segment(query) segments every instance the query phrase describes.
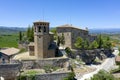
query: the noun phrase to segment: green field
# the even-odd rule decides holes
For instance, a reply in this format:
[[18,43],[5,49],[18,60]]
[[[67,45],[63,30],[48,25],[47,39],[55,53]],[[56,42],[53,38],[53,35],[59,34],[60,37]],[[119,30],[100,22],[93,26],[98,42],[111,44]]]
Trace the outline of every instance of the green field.
[[12,34],[8,35],[0,35],[0,48],[7,47],[16,47],[17,49],[18,45],[18,34]]

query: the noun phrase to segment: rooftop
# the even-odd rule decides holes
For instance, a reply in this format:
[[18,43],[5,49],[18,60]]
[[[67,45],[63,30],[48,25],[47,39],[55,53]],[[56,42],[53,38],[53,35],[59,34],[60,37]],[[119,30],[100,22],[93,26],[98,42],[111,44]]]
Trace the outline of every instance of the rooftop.
[[77,27],[75,27],[71,24],[66,24],[64,25],[59,26],[56,28],[70,28],[82,30],[88,31],[88,29],[81,29]]
[[16,48],[9,48],[1,50],[0,51],[1,52],[9,56],[12,55],[13,55],[19,52],[20,50]]
[[41,21],[37,21],[33,22],[34,24],[37,23],[48,23],[49,25],[49,22]]
[[37,58],[35,56],[31,56],[30,57],[29,52],[25,52],[20,54],[19,54],[13,57],[15,58],[12,59],[19,60],[26,60],[33,59],[33,60]]

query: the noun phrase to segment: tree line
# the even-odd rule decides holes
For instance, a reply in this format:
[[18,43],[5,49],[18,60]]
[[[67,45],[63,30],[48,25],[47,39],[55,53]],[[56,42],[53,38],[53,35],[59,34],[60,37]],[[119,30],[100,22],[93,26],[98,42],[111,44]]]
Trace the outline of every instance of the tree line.
[[101,34],[97,36],[97,39],[91,42],[89,40],[85,39],[84,39],[80,37],[77,38],[74,44],[77,49],[87,49],[85,50],[89,49],[92,49],[103,48],[107,49],[105,48],[110,49],[112,46],[109,36],[105,37],[102,37]]

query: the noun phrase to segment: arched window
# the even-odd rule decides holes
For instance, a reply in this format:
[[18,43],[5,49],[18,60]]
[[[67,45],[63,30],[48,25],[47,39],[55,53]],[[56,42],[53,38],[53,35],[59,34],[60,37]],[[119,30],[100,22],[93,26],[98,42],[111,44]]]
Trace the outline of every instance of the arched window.
[[44,25],[44,32],[46,32],[46,27]]
[[41,32],[41,26],[38,27],[38,32]]

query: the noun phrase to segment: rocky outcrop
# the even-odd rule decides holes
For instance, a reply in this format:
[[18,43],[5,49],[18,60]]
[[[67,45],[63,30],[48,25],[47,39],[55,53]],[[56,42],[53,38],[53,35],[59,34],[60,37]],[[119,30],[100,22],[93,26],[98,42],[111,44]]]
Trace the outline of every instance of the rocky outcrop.
[[96,57],[101,60],[105,59],[106,58],[111,56],[112,52],[112,50],[110,49],[96,49],[92,50],[72,50],[68,57],[73,58],[75,59],[78,55],[82,60],[83,61],[87,64],[89,64],[93,62],[96,58]]
[[95,59],[96,58],[96,54],[94,50],[87,50],[83,51],[81,55],[81,59],[87,64],[91,64]]

